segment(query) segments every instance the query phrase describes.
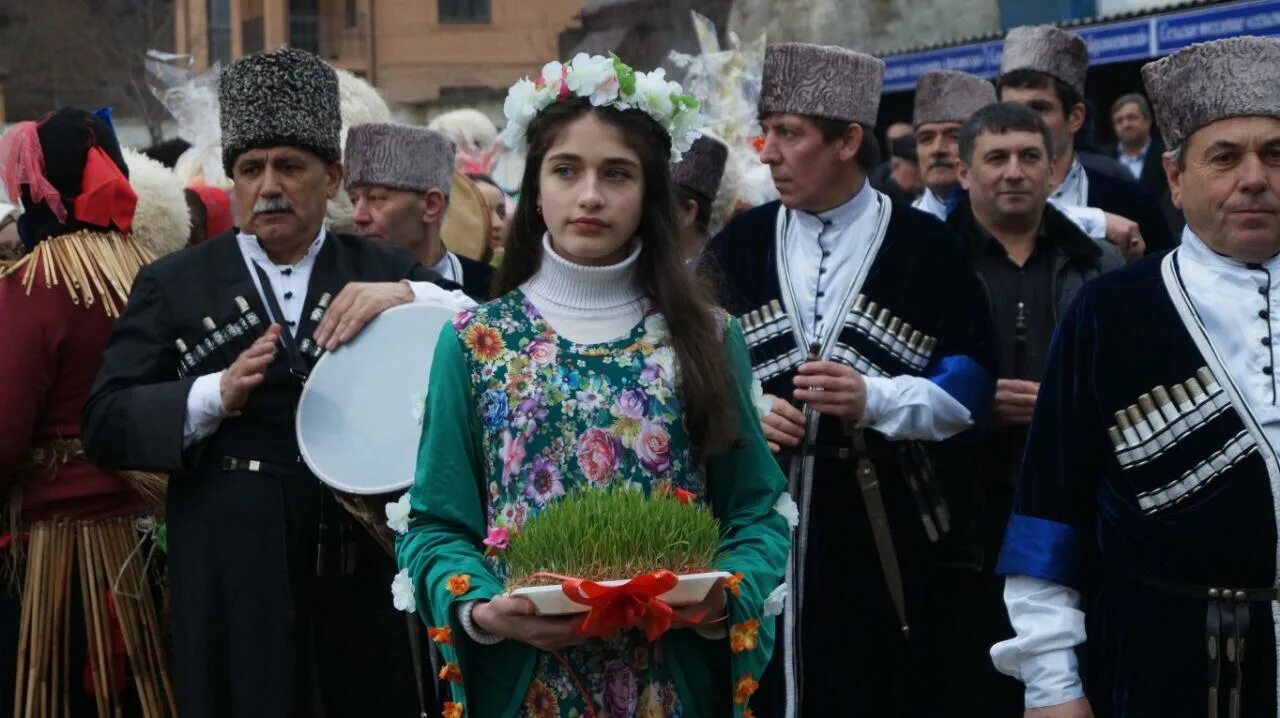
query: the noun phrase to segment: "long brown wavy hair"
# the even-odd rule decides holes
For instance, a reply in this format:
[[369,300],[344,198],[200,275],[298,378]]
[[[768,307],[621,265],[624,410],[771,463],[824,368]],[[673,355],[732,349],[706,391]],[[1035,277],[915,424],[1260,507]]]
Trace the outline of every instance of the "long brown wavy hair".
[[537,209],[540,172],[546,154],[567,125],[590,112],[621,131],[625,142],[639,155],[645,181],[638,235],[643,241],[636,265],[637,280],[642,290],[666,319],[667,335],[679,366],[678,392],[683,406],[685,427],[699,451],[705,456],[726,451],[738,440],[731,390],[724,368],[723,335],[710,290],[685,263],[680,250],[674,189],[669,175],[670,139],[666,131],[641,110],[594,107],[583,97],[547,106],[530,124],[528,131],[529,149],[520,194],[502,264],[495,276],[492,296],[501,296],[525,283],[540,267],[543,251],[542,238],[548,227]]

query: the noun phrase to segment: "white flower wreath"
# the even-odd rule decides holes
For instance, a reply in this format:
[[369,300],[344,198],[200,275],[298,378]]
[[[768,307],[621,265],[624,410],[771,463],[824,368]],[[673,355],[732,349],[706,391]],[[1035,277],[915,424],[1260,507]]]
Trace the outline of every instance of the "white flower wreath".
[[702,123],[698,100],[684,93],[680,84],[666,79],[664,70],[660,68],[648,73],[635,71],[613,55],[609,57],[580,53],[567,64],[553,61],[544,66],[539,77],[533,80],[526,78],[519,80],[510,89],[503,108],[508,123],[501,136],[505,146],[522,155],[528,148],[527,128],[537,114],[555,102],[578,97],[587,98],[594,107],[611,106],[619,110],[638,109],[646,113],[666,130],[672,141],[671,162],[677,162],[701,134],[696,130]]

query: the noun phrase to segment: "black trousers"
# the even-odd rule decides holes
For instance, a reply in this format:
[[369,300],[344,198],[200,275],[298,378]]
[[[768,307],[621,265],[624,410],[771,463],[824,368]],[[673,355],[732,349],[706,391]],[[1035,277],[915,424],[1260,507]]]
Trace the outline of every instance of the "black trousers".
[[[348,716],[418,716],[418,705],[405,617],[392,606],[389,586],[396,571],[393,560],[361,529],[344,532],[356,546],[355,574],[349,575],[338,565],[337,526],[352,521],[318,480],[304,469],[286,470],[277,467],[262,472],[226,471],[216,468],[177,477],[169,485],[168,510],[174,678],[180,714],[185,718],[248,718],[253,717],[344,718]],[[317,544],[328,543],[319,566]]]
[[[800,617],[800,716],[818,718],[837,716],[892,716],[896,718],[934,718],[944,714],[944,699],[938,678],[940,668],[935,627],[934,558],[906,484],[893,467],[880,465],[879,477],[904,581],[910,635],[905,637],[883,573],[852,462],[818,459],[809,507],[807,560]],[[785,716],[783,619],[779,616],[777,649],[752,704],[757,716]],[[797,593],[792,589],[788,600],[794,601]]]

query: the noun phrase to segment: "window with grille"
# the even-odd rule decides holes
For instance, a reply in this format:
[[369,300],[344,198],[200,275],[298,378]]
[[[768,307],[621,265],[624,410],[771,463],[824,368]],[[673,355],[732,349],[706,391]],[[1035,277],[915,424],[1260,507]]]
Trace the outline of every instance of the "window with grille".
[[208,62],[220,62],[227,65],[231,60],[231,33],[230,4],[229,0],[212,0],[206,4],[207,20],[207,30],[209,54]]
[[491,19],[490,0],[438,0],[438,21],[443,24],[465,23],[470,24],[482,24],[489,23]]

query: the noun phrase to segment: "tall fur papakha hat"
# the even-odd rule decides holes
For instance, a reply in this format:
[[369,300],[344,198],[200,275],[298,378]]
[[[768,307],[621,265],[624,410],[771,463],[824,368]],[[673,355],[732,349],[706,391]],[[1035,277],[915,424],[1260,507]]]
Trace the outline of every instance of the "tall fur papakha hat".
[[1001,69],[1001,75],[1018,70],[1032,70],[1052,76],[1074,89],[1079,95],[1084,96],[1089,57],[1087,45],[1078,35],[1050,25],[1016,27],[1009,31],[1004,42]]
[[1142,67],[1144,83],[1153,105],[1157,124],[1169,148],[1178,147],[1195,131],[1218,120],[1246,116],[1263,116],[1280,118],[1280,39],[1244,36],[1193,45]]
[[766,49],[758,111],[760,116],[776,113],[790,113],[875,126],[882,88],[885,64],[880,59],[840,47],[800,43],[771,44]]
[[671,166],[672,179],[676,184],[699,194],[709,202],[715,201],[723,177],[729,153],[728,146],[718,139],[710,136],[704,132],[694,143],[690,150],[683,155],[681,161]]
[[984,79],[964,72],[945,70],[925,72],[918,78],[914,103],[913,123],[916,127],[930,123],[963,123],[976,111],[986,106],[998,102],[994,84]]
[[442,133],[424,128],[392,123],[370,123],[352,126],[348,132],[344,158],[346,188],[361,185],[379,186],[416,192],[425,192],[433,188],[449,195],[455,163],[456,145]]
[[229,177],[236,159],[247,150],[269,147],[292,146],[308,150],[327,163],[335,163],[341,160],[339,94],[337,77],[333,69],[318,57],[306,51],[286,47],[275,50],[258,52],[244,57],[228,66],[221,75],[219,93],[220,119],[224,170]]

